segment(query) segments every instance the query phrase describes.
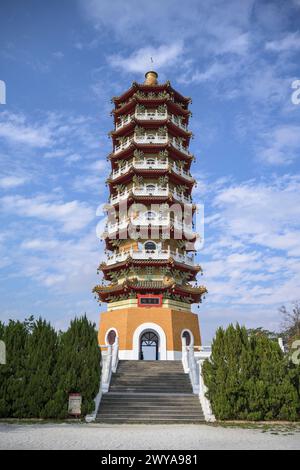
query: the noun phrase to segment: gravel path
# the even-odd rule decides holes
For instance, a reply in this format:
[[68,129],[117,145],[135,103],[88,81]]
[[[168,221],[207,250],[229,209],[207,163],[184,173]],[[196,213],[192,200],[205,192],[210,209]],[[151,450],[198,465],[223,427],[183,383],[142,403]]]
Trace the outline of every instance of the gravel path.
[[120,450],[139,449],[145,450],[164,449],[168,450],[177,449],[188,450],[219,449],[300,449],[300,427],[295,428],[285,427],[273,427],[264,432],[262,428],[258,429],[252,428],[247,429],[205,425],[111,425],[89,424],[2,424],[0,426],[0,449],[79,449]]

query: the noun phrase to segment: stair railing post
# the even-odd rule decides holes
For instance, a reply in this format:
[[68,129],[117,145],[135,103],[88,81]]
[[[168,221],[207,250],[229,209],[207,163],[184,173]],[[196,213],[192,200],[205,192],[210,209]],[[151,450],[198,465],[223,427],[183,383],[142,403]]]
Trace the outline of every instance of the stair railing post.
[[112,372],[115,373],[117,369],[119,357],[118,355],[119,349],[119,340],[117,336],[113,345],[112,356]]
[[105,393],[108,391],[111,376],[112,368],[112,346],[108,344],[107,349],[105,356],[103,353],[102,379],[101,381],[102,385],[102,392]]
[[197,365],[194,354],[194,345],[192,344],[191,343],[188,349],[188,359],[190,374],[191,381],[194,393],[199,393],[199,375],[197,369]]

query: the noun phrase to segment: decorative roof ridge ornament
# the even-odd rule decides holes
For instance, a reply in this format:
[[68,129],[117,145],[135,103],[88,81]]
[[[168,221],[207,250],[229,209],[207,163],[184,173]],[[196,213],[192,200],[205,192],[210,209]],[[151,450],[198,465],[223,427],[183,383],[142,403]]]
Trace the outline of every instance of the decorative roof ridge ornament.
[[158,76],[157,72],[156,72],[152,70],[147,72],[146,71],[144,85],[147,85],[151,86],[156,85],[158,84],[157,80]]

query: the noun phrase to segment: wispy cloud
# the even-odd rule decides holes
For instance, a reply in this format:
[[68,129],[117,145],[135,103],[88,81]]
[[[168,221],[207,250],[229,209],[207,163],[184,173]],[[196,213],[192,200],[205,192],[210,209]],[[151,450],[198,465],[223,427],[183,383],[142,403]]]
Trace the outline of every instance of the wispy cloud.
[[279,126],[263,135],[261,136],[264,140],[264,144],[260,149],[258,155],[261,160],[266,163],[276,165],[286,165],[290,164],[299,156],[300,150],[300,126],[289,124],[291,125],[285,125]]
[[299,31],[295,31],[297,32],[292,32],[288,33],[283,37],[280,39],[272,41],[267,42],[265,48],[270,51],[279,52],[287,51],[290,52],[300,50],[300,35]]
[[13,196],[6,196],[0,199],[1,206],[3,211],[12,215],[17,215],[20,217],[40,219],[55,224],[63,231],[68,233],[85,228],[94,218],[94,210],[85,203],[75,200],[68,202],[56,201],[47,196],[39,196],[28,198],[21,196],[15,195]]
[[[109,56],[108,59],[109,64],[113,67],[121,69],[127,72],[144,72],[153,67],[157,70],[160,70],[174,65],[179,59],[183,52],[183,41],[178,41],[174,43],[162,45],[156,48],[152,46],[143,47],[133,52],[127,57],[116,55]],[[154,61],[153,65],[151,61],[152,57]]]
[[51,143],[51,129],[46,125],[41,125],[32,124],[26,120],[25,116],[20,114],[15,114],[7,112],[2,112],[0,115],[0,137],[10,142],[18,144],[24,144],[33,147],[45,147]]
[[24,184],[28,181],[28,177],[23,176],[9,175],[11,176],[7,176],[0,178],[0,188],[4,189],[8,189],[15,188]]

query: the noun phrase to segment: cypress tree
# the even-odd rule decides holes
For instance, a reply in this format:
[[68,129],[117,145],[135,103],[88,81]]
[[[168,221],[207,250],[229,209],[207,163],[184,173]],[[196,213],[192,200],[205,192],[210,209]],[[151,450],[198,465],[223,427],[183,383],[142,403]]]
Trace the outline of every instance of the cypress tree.
[[80,393],[82,396],[82,414],[84,415],[93,411],[94,407],[94,399],[99,389],[100,375],[100,353],[97,340],[97,333],[95,329],[95,325],[88,321],[85,315],[80,318],[76,318],[72,321],[68,330],[60,335],[58,356],[55,374],[57,385],[57,389],[52,400],[49,401],[45,409],[45,414],[50,417],[61,418],[65,418],[68,414],[68,397],[69,393]]
[[230,325],[225,331],[219,327],[212,345],[212,354],[210,360],[205,361],[203,367],[203,377],[208,389],[208,397],[211,402],[213,411],[218,419],[246,419],[251,420],[284,419],[293,420],[297,418],[299,409],[299,394],[296,389],[297,373],[292,374],[287,358],[283,354],[277,342],[264,335],[251,334],[249,338],[246,328]]
[[26,365],[26,386],[24,392],[24,411],[26,417],[44,417],[46,405],[52,398],[56,390],[56,386],[54,376],[54,370],[57,358],[57,333],[49,323],[40,318],[34,322],[31,328],[31,334],[28,336],[25,349]]
[[0,417],[23,417],[25,413],[24,406],[24,391],[26,384],[25,346],[29,332],[27,326],[23,322],[10,320],[7,326],[1,326],[1,334],[6,346],[6,365],[0,365]]

